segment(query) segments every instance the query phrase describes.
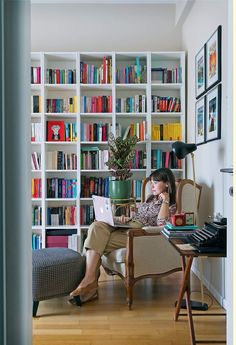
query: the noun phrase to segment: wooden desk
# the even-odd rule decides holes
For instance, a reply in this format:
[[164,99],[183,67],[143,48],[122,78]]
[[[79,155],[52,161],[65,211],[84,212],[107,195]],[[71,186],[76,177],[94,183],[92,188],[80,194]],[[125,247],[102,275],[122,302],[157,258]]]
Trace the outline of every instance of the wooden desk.
[[192,263],[194,258],[203,257],[225,257],[225,253],[200,253],[196,251],[190,250],[183,250],[178,247],[178,244],[183,244],[180,238],[170,238],[169,241],[174,248],[178,251],[181,256],[183,273],[182,284],[181,284],[175,309],[174,320],[177,321],[180,314],[181,304],[184,294],[185,294],[186,303],[189,328],[191,340],[191,345],[194,345],[198,343],[226,343],[226,341],[210,340],[201,340],[197,341],[195,337],[195,333],[194,329],[193,318],[194,315],[201,316],[218,316],[227,315],[224,313],[206,313],[208,314],[196,313],[192,314],[191,304],[190,297],[190,275]]

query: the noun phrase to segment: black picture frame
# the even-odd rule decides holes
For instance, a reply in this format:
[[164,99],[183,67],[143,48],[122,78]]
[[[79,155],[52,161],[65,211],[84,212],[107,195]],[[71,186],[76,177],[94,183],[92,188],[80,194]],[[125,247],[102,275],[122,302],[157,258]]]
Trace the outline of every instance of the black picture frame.
[[206,44],[206,90],[208,91],[218,83],[221,81],[221,44],[222,28],[220,25],[208,40]]
[[205,99],[206,105],[206,120],[205,124],[206,132],[206,142],[209,142],[215,140],[221,139],[221,84],[218,84],[218,85],[211,89],[206,95],[206,101]]
[[205,93],[206,89],[206,44],[205,44],[196,55],[195,58],[195,95],[197,99],[199,98]]
[[195,105],[195,143],[198,145],[204,144],[206,140],[206,99],[204,95],[203,97],[198,100]]

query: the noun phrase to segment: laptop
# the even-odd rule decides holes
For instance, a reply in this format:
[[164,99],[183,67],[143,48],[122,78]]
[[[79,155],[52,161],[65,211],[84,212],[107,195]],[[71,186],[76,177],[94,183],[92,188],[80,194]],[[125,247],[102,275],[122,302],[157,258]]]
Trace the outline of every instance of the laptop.
[[137,228],[137,224],[136,223],[132,224],[132,221],[127,224],[120,223],[114,220],[112,209],[111,199],[110,198],[93,195],[92,195],[94,210],[95,216],[95,220],[104,222],[110,225],[115,227],[126,228]]

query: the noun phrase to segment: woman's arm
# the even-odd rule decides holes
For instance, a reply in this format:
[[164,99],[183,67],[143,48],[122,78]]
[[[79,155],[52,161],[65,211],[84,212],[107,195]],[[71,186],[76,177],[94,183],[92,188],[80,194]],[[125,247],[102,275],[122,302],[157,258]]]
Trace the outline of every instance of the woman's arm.
[[169,218],[170,214],[169,209],[169,199],[170,201],[169,193],[165,192],[164,192],[159,195],[159,196],[162,200],[162,202],[160,210],[157,218],[158,220],[162,220],[168,218]]

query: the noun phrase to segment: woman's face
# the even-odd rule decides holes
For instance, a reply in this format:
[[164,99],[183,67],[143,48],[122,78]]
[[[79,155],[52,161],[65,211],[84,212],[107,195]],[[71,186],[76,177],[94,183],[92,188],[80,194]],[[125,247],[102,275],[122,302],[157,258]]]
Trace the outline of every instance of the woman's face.
[[153,195],[157,196],[161,194],[162,193],[167,191],[167,186],[166,188],[167,183],[162,181],[157,181],[151,180],[151,188]]

